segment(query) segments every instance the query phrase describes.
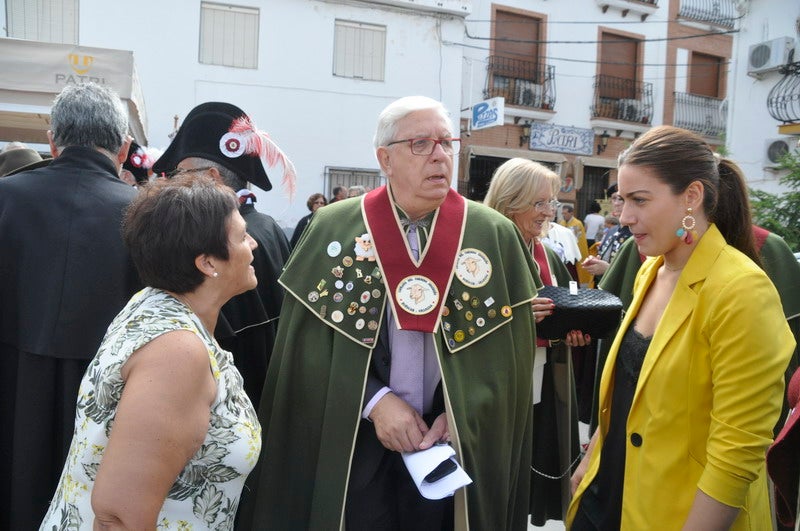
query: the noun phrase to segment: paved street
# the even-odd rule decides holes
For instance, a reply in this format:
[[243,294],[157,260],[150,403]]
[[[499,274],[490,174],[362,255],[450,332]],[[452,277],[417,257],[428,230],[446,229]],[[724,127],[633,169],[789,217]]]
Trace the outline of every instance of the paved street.
[[[554,520],[548,520],[544,526],[535,526],[529,523],[528,530],[531,531],[537,530],[554,531],[561,531],[565,530],[565,526],[562,521]],[[589,437],[588,432],[589,426],[583,423],[579,423],[580,440],[581,444],[585,444],[589,442]]]

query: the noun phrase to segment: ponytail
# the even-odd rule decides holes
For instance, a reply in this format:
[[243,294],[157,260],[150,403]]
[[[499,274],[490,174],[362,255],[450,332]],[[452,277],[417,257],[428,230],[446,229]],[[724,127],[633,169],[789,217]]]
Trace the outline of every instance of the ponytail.
[[728,244],[736,248],[750,258],[758,265],[763,268],[760,257],[756,246],[752,228],[752,216],[747,187],[741,169],[731,160],[722,157],[719,161],[718,168],[719,174],[717,203],[710,220],[714,222],[722,234]]

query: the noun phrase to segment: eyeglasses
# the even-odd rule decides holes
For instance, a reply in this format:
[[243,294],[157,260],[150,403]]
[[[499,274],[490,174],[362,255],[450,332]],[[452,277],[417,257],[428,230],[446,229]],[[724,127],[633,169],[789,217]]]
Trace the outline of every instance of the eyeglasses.
[[313,204],[325,205],[325,201],[319,200],[312,203]]
[[533,206],[539,212],[546,212],[549,210],[557,210],[561,205],[558,200],[553,200],[549,201],[540,201],[536,202]]
[[167,177],[172,178],[182,175],[197,172],[203,172],[212,169],[212,166],[203,166],[205,167],[189,168],[177,168],[171,172],[167,173]]
[[408,142],[409,143],[412,154],[423,156],[427,156],[432,154],[436,145],[441,145],[443,151],[449,155],[458,154],[460,147],[460,138],[444,138],[440,139],[428,138],[413,138],[409,139],[397,140],[386,144],[387,147],[396,144]]

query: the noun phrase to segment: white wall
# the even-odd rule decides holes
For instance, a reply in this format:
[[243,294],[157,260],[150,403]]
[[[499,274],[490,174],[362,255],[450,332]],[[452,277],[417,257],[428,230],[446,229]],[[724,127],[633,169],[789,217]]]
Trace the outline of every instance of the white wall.
[[[734,56],[729,79],[729,106],[728,145],[731,158],[737,161],[744,171],[750,186],[775,193],[787,190],[778,183],[779,173],[763,168],[765,140],[783,136],[778,133],[779,122],[770,116],[767,107],[768,92],[784,77],[777,72],[767,73],[759,80],[747,75],[748,53],[750,45],[780,37],[790,37],[796,39],[794,61],[800,61],[800,44],[796,27],[797,21],[800,16],[800,3],[796,0],[750,0],[749,13],[743,18],[740,30],[735,39]],[[794,136],[795,141],[800,137]]]
[[[350,0],[238,0],[229,3],[260,8],[259,68],[255,70],[198,64],[200,2],[196,0],[140,0],[122,10],[104,0],[80,0],[80,45],[132,50],[147,107],[149,145],[165,149],[176,113],[182,119],[195,105],[207,101],[225,101],[237,105],[249,114],[259,128],[268,132],[293,161],[298,171],[297,192],[291,205],[281,188],[279,174],[271,178],[273,190],[267,193],[257,189],[257,208],[274,216],[281,226],[293,228],[299,218],[307,214],[306,198],[313,193],[323,191],[324,166],[335,166],[378,169],[371,143],[378,112],[396,98],[418,93],[442,100],[456,115],[460,104],[461,48],[441,42],[462,40],[463,17]],[[386,73],[384,82],[337,78],[332,75],[334,22],[337,18],[387,26]]]

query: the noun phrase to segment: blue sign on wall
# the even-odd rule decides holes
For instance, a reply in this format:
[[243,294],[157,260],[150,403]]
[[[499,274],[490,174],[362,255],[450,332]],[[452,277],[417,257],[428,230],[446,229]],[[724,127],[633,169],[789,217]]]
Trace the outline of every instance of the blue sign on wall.
[[594,133],[593,129],[588,129],[541,123],[531,123],[530,149],[582,155],[593,155]]
[[472,109],[472,118],[471,129],[476,130],[496,126],[502,126],[504,118],[504,97],[498,97],[480,102],[474,105]]

